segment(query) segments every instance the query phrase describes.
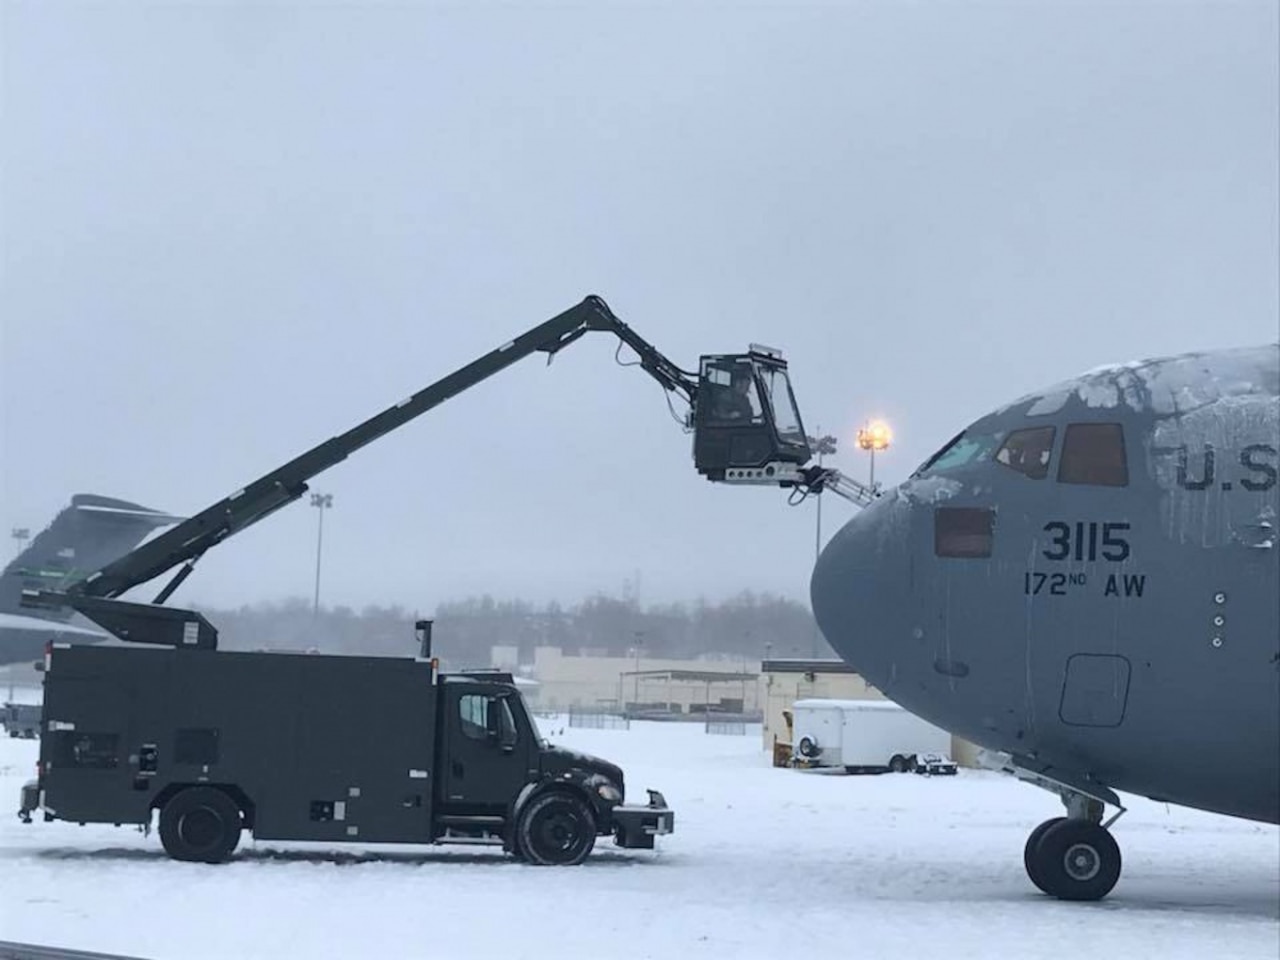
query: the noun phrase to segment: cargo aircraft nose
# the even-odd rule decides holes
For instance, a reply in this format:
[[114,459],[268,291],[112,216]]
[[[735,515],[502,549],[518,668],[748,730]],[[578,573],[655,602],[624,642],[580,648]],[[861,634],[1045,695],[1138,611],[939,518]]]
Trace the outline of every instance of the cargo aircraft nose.
[[899,677],[905,634],[913,575],[910,551],[912,518],[911,504],[893,490],[851,519],[830,541],[818,559],[811,580],[811,605],[823,634],[839,655],[858,670],[868,682],[885,691]]

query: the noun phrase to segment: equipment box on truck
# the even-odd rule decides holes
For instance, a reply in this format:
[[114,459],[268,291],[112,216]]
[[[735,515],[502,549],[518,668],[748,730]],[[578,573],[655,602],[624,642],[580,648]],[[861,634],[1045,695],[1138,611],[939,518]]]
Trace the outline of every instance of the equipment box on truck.
[[890,701],[876,700],[805,699],[796,701],[793,708],[796,762],[806,766],[843,767],[850,772],[903,772],[915,769],[915,758],[926,753],[944,755],[950,752],[951,735]]
[[226,652],[152,647],[52,646],[45,674],[44,726],[37,782],[25,791],[24,814],[29,818],[33,799],[51,820],[148,825],[158,810],[161,844],[175,859],[218,862],[230,856],[245,828],[257,839],[378,843],[489,842],[538,865],[581,863],[601,835],[626,848],[653,848],[655,836],[673,830],[673,813],[655,791],[646,806],[624,806],[624,773],[610,762],[553,747],[543,740],[511,676],[493,673],[445,675],[428,659]]

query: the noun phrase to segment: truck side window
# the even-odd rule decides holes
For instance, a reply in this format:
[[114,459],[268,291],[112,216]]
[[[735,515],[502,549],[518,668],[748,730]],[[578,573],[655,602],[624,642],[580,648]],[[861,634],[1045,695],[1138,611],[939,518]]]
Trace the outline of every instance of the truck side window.
[[1128,482],[1127,460],[1122,426],[1117,423],[1076,423],[1067,425],[1057,480],[1064,483],[1112,486],[1126,486]]
[[1047,475],[1056,429],[1052,426],[1044,426],[1013,431],[1006,438],[995,456],[995,461],[1033,479],[1044,479]]
[[487,740],[487,697],[477,694],[468,694],[460,697],[459,704],[461,729],[464,735],[472,739],[481,740]]

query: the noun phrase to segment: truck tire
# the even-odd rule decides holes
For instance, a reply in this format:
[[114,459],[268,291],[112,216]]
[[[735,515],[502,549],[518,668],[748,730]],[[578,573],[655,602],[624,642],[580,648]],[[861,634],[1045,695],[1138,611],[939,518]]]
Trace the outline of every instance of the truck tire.
[[241,811],[235,802],[223,791],[210,787],[190,787],[180,791],[165,804],[160,813],[159,832],[163,848],[170,857],[181,861],[219,863],[228,859],[238,844],[243,826]]
[[590,806],[580,798],[566,793],[554,792],[532,799],[522,813],[517,828],[517,844],[528,862],[538,865],[575,865],[583,862],[594,846],[596,835],[596,821]]
[[890,759],[889,768],[893,773],[902,773],[910,771],[912,767],[905,756],[899,755],[895,755]]

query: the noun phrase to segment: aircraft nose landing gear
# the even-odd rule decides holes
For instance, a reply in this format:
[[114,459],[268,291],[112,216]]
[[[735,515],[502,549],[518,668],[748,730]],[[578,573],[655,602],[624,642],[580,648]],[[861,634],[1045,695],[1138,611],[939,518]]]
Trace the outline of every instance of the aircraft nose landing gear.
[[[1044,821],[1029,835],[1024,848],[1024,864],[1027,875],[1039,890],[1064,901],[1096,901],[1106,896],[1119,880],[1122,864],[1120,849],[1108,829],[1126,812],[1115,792],[1101,784],[1074,778],[1068,784],[1060,772],[1051,777],[1047,772],[1033,770],[1006,754],[987,765],[1057,794],[1066,808],[1068,815]],[[1118,811],[1104,823],[1103,817],[1107,804],[1116,807]]]
[[1098,900],[1106,896],[1119,879],[1122,862],[1119,848],[1109,831],[1100,823],[1082,819],[1055,818],[1040,825],[1029,837],[1024,852],[1024,861],[1029,878],[1043,892],[1063,900],[1083,901]]

